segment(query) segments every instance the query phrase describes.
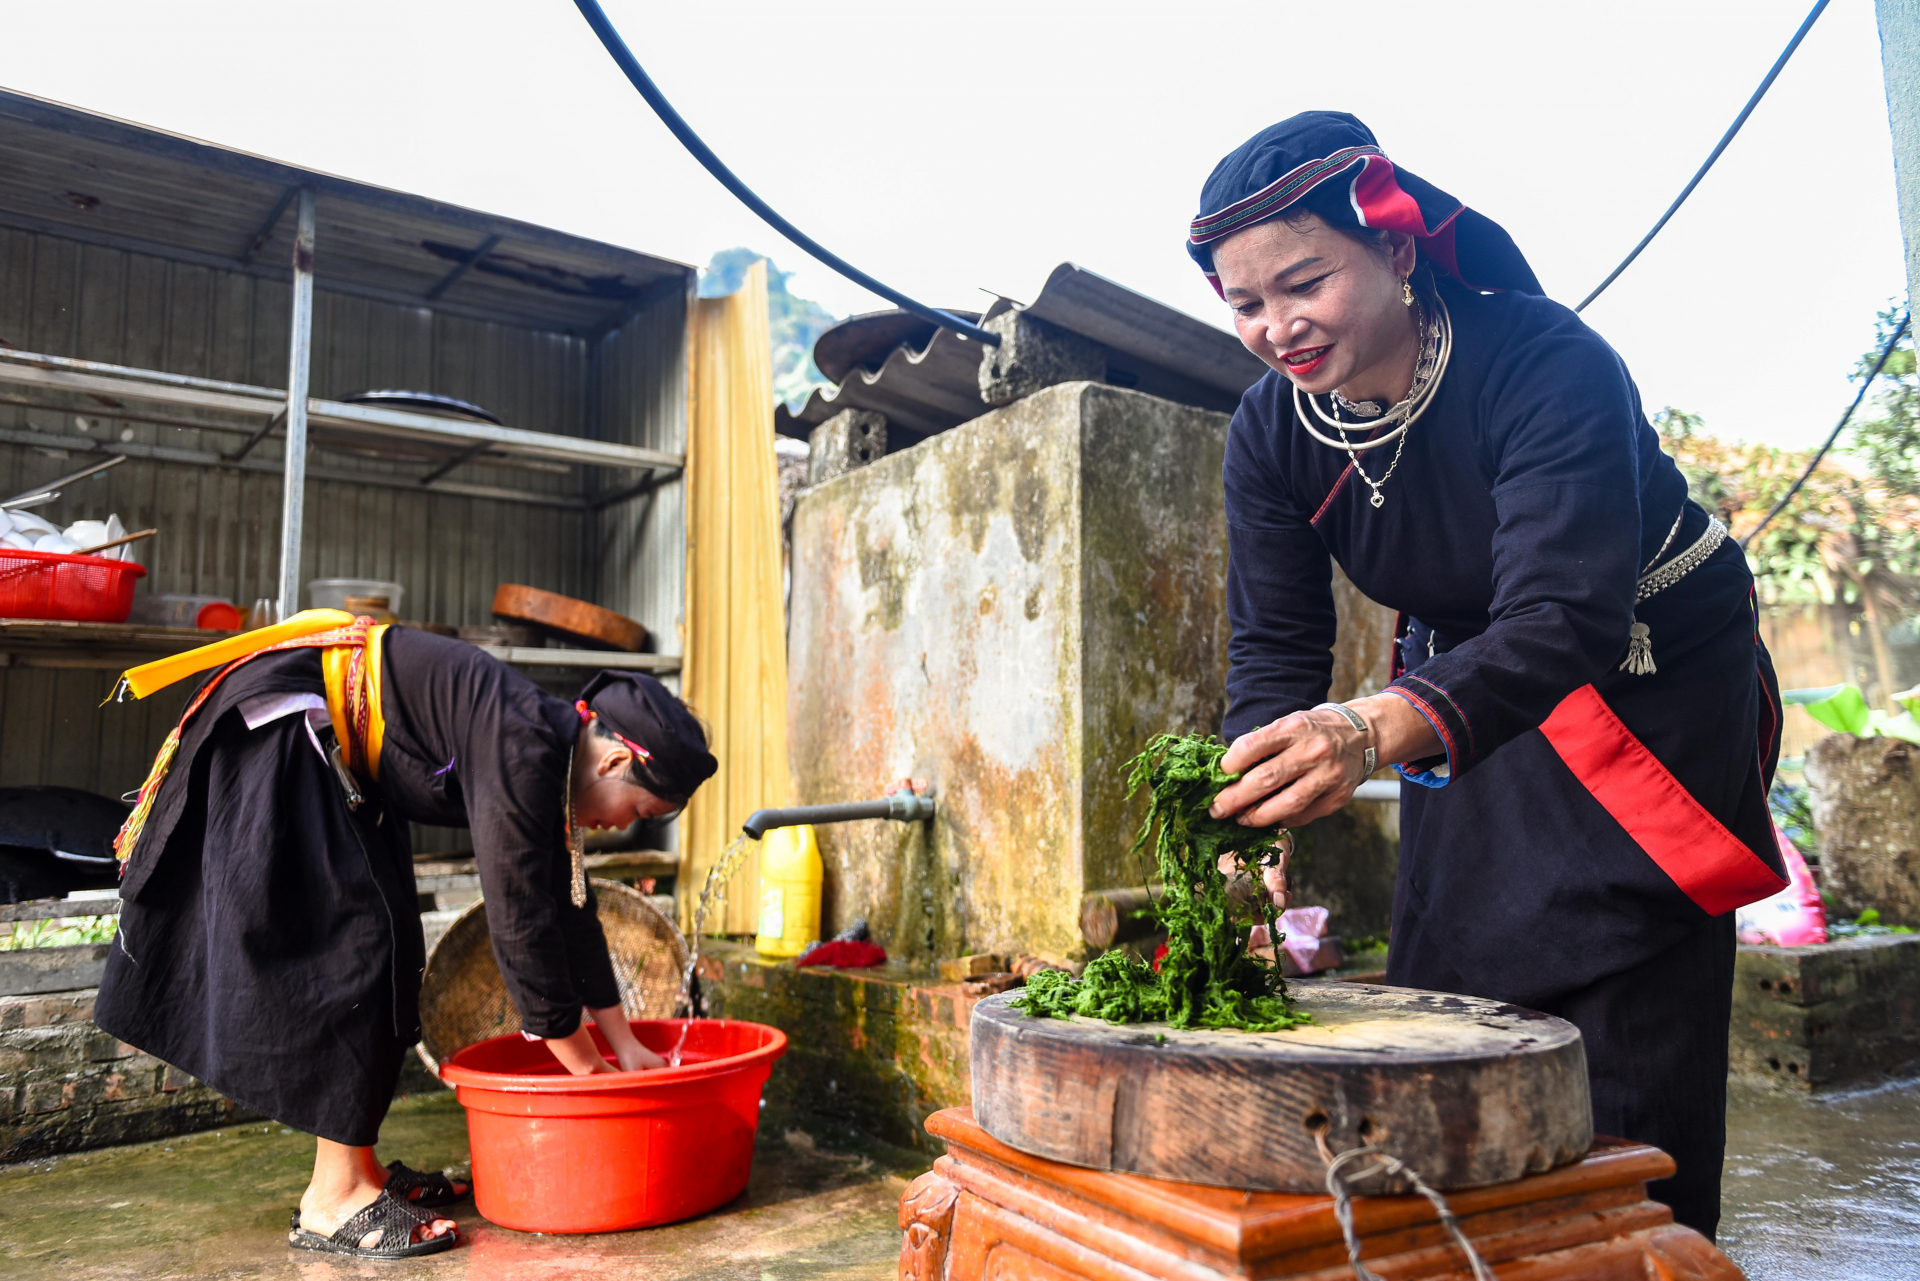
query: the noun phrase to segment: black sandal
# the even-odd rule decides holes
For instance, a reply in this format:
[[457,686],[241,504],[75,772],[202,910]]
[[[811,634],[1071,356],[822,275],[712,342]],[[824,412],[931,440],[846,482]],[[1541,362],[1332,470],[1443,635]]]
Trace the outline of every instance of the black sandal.
[[[384,1189],[377,1198],[347,1219],[329,1238],[301,1227],[299,1210],[292,1213],[288,1244],[294,1248],[369,1258],[410,1258],[436,1253],[452,1248],[457,1242],[458,1229],[415,1242],[413,1232],[444,1216],[432,1214]],[[377,1246],[361,1246],[360,1240],[377,1229],[383,1233]]]
[[[400,1199],[421,1207],[435,1208],[455,1204],[471,1193],[471,1180],[466,1192],[455,1192],[453,1181],[443,1173],[416,1171],[397,1160],[388,1163],[389,1178],[384,1188]],[[419,1196],[412,1195],[415,1189],[419,1189]]]

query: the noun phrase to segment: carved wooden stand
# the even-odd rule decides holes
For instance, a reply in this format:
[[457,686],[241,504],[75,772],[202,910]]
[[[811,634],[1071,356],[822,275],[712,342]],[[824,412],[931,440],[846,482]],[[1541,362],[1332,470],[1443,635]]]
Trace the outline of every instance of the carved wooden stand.
[[[948,1154],[910,1186],[901,1203],[901,1281],[1121,1281],[1298,1278],[1339,1281],[1353,1277],[1330,1196],[1230,1190],[1085,1169],[1025,1154],[1001,1144],[974,1123],[970,1109],[956,1107],[928,1118],[927,1130],[948,1143]],[[1448,1199],[1470,1240],[1502,1281],[1740,1281],[1740,1271],[1703,1236],[1673,1222],[1669,1209],[1646,1198],[1645,1182],[1672,1174],[1672,1159],[1650,1146],[1601,1138],[1586,1157],[1572,1165],[1505,1184],[1449,1194]],[[1468,1266],[1424,1198],[1409,1196],[1355,1198],[1354,1207],[1364,1263],[1386,1281],[1469,1276]]]

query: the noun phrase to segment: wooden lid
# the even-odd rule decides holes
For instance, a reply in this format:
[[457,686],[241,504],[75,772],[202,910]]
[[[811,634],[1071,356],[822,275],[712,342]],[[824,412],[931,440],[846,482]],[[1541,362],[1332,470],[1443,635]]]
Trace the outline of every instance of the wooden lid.
[[1464,1188],[1503,1182],[1574,1161],[1591,1146],[1593,1121],[1579,1030],[1563,1020],[1488,1000],[1329,980],[1296,980],[1289,987],[1315,1023],[1284,1032],[1184,1031],[1154,1024],[1119,1026],[1095,1020],[1034,1018],[1012,1007],[1013,993],[976,1004],[970,1032],[973,1114],[986,1133],[1021,1151],[1080,1166],[1228,1187],[1304,1192],[1324,1189],[1325,1168],[1316,1133],[1336,1152],[1371,1143],[1401,1160],[1437,1188]]
[[647,636],[646,629],[637,621],[584,601],[524,585],[507,583],[498,586],[491,610],[497,617],[536,625],[591,646],[641,653]]

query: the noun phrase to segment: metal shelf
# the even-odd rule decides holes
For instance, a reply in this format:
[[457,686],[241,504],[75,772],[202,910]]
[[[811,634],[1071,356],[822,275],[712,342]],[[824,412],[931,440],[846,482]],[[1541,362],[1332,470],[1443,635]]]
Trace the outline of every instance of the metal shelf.
[[671,673],[680,671],[682,659],[680,655],[671,655],[533,647],[479,646],[485,651],[510,664],[528,667],[585,668]]
[[[421,445],[438,450],[435,471],[454,461],[545,469],[552,463],[671,473],[684,468],[684,455],[603,441],[381,407],[309,398],[306,413],[316,444],[361,448],[387,441],[415,446],[395,460],[419,462]],[[244,458],[254,444],[280,428],[287,401],[286,393],[274,389],[0,348],[0,383],[52,393],[101,397],[206,413],[216,418],[201,425],[210,430],[251,431],[249,441],[227,457],[235,463]],[[87,411],[111,419],[113,411]],[[68,409],[63,402],[45,407]]]
[[[181,652],[236,635],[225,631],[167,628],[133,624],[80,623],[54,620],[0,619],[0,668],[17,667],[118,670],[148,661],[160,654]],[[476,646],[500,660],[519,667],[584,668],[672,673],[680,671],[681,656],[535,647]]]
[[167,628],[133,624],[82,623],[51,620],[0,619],[0,667],[18,667],[119,670],[153,659],[158,654],[183,652],[234,635],[224,631]]

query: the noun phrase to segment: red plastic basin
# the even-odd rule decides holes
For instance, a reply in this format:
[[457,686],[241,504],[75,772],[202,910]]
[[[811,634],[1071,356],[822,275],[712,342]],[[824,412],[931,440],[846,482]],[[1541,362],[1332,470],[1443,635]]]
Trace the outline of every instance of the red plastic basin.
[[[620,1231],[678,1221],[720,1206],[743,1192],[749,1177],[762,1088],[787,1044],[785,1033],[768,1025],[721,1019],[691,1020],[678,1068],[581,1076],[568,1074],[546,1045],[515,1034],[479,1042],[456,1053],[440,1070],[467,1111],[476,1209],[491,1222],[518,1230],[557,1234]],[[631,1025],[642,1044],[665,1056],[680,1039],[685,1020],[639,1020]],[[605,1042],[593,1028],[594,1041],[606,1052]]]

